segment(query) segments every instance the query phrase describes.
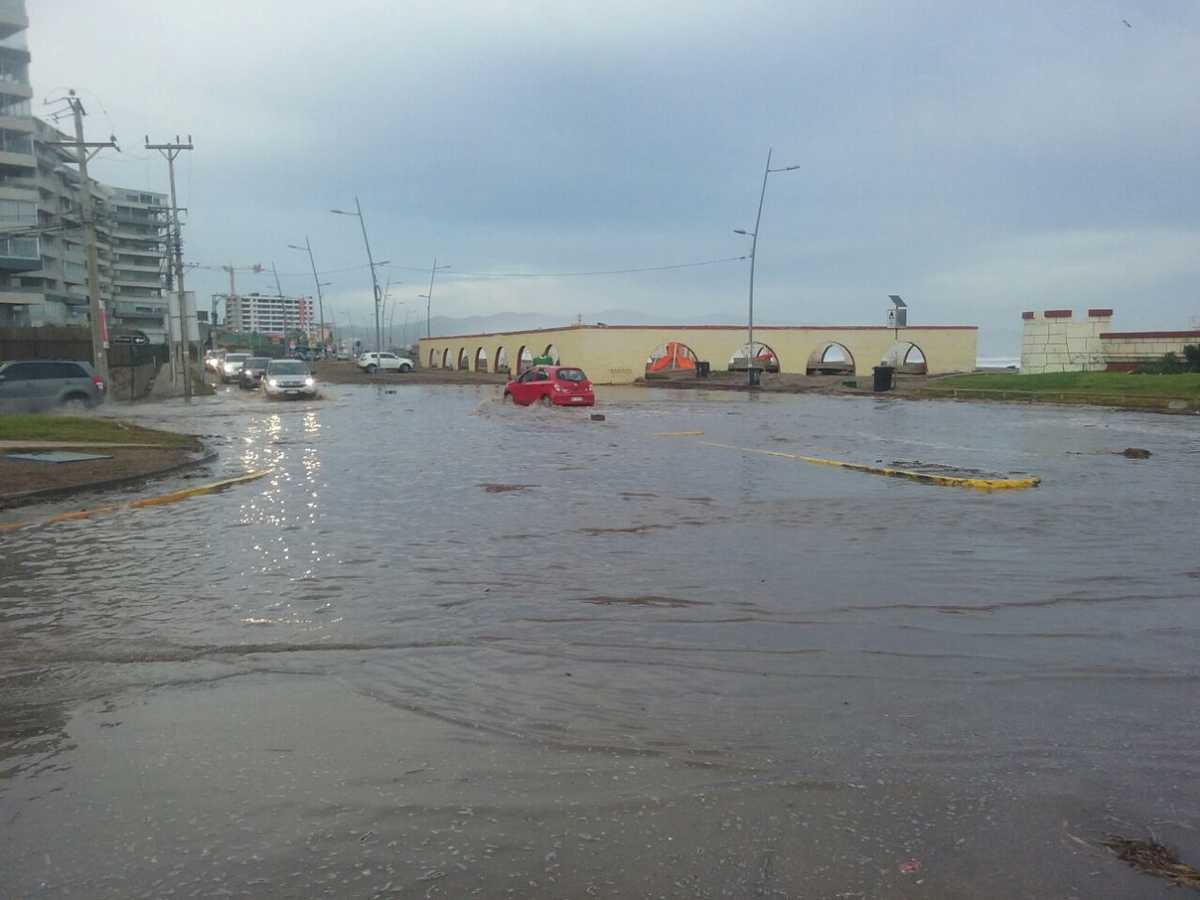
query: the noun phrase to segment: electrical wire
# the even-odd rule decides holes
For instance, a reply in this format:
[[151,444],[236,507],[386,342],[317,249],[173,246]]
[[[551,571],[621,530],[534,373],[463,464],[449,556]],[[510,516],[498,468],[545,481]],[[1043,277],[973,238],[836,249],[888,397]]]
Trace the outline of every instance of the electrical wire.
[[[536,273],[508,272],[495,273],[462,271],[439,270],[442,278],[477,279],[501,278],[506,279],[585,277],[592,277],[687,269],[748,260],[750,255],[735,256],[667,265],[584,271]],[[368,269],[370,264],[319,270],[318,276]],[[426,273],[430,271],[430,267],[392,265],[380,266],[376,267]],[[312,278],[312,271],[302,272],[279,272],[279,277]]]

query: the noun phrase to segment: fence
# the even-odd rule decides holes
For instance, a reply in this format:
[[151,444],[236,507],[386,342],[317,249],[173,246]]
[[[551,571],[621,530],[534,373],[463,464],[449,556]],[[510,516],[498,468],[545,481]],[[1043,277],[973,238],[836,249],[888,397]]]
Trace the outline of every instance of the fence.
[[34,359],[69,359],[92,362],[92,352],[90,330],[84,327],[68,326],[43,326],[30,328],[0,327],[0,361],[8,361]]

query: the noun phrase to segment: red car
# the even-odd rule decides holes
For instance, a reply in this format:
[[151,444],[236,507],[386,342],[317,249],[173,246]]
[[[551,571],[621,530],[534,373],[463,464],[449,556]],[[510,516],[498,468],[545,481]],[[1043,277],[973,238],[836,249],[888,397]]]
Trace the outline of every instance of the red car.
[[595,399],[591,384],[582,370],[574,367],[538,365],[528,370],[516,379],[507,383],[504,393],[504,399],[518,405],[529,405],[538,402],[547,407],[552,405],[571,406],[594,406]]

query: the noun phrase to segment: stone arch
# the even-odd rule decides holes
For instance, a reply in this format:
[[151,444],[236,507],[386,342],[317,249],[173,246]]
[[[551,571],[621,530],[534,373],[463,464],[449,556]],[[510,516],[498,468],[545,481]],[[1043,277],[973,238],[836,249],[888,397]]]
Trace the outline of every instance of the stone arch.
[[645,366],[645,377],[650,378],[665,378],[680,372],[694,374],[698,357],[692,349],[682,342],[672,340],[658,345],[651,351]]
[[555,345],[552,343],[547,345],[543,354],[541,355],[551,358],[553,365],[560,365],[560,355]]
[[905,340],[897,340],[889,349],[884,358],[888,365],[894,366],[898,374],[925,375],[928,371],[927,359],[922,349],[913,342]]
[[485,374],[488,370],[488,356],[484,347],[480,346],[476,350],[474,362],[474,371]]
[[470,358],[466,347],[460,347],[458,352],[456,368],[461,371],[470,369]]
[[853,375],[857,369],[854,357],[849,348],[840,342],[830,341],[818,346],[809,357],[806,366],[806,374],[811,375],[819,374],[832,375]]
[[428,364],[430,368],[436,368],[436,364],[435,359],[436,349],[431,348],[429,352],[429,359]]
[[450,352],[449,348],[445,348],[442,353],[441,368],[450,368]]
[[729,371],[746,371],[750,366],[750,361],[752,356],[754,367],[769,372],[776,373],[780,371],[780,364],[778,356],[772,348],[766,344],[756,340],[752,349],[748,343],[741,344],[731,357],[728,366]]
[[528,346],[522,345],[519,349],[517,355],[517,369],[515,374],[520,375],[532,366],[533,362],[533,356]]
[[507,353],[504,347],[500,345],[497,349],[494,359],[493,371],[502,374],[509,374],[510,370]]

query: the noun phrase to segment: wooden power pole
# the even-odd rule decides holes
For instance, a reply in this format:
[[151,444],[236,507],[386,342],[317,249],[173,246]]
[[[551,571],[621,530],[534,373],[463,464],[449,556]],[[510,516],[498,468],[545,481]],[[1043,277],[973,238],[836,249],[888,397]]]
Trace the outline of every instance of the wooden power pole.
[[[174,161],[183,150],[193,150],[190,134],[187,143],[181,143],[177,134],[175,143],[151,144],[147,135],[144,149],[160,151],[168,162],[170,186],[172,237],[176,275],[180,331],[178,359],[182,360],[184,396],[189,403],[192,395],[190,323],[184,284],[184,269],[182,259],[182,247],[176,190]],[[194,310],[191,318],[194,320]]]

